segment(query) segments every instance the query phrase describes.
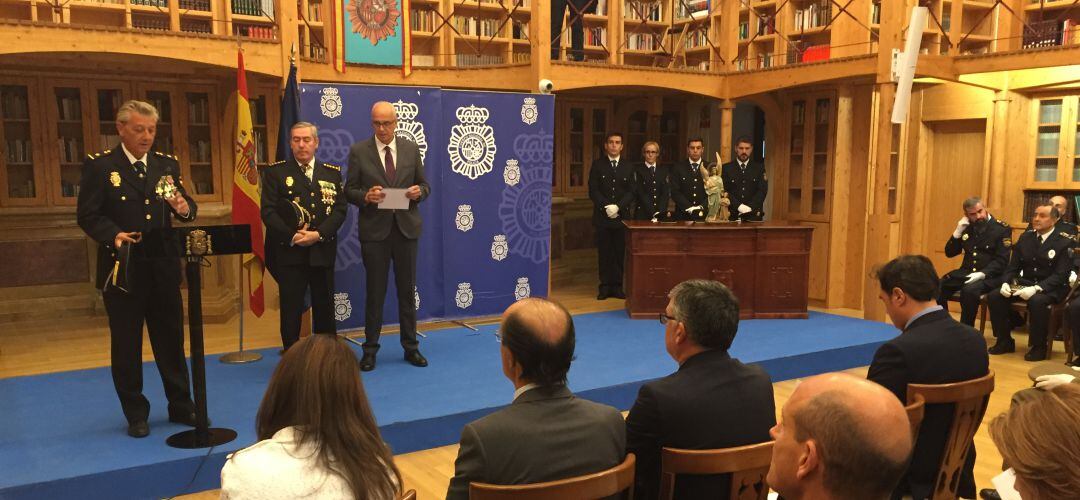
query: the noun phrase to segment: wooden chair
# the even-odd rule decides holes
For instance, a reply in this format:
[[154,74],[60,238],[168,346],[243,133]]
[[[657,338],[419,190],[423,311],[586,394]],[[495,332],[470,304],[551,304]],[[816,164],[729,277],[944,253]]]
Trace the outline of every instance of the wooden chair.
[[986,376],[967,381],[948,384],[909,384],[907,391],[909,404],[915,402],[921,395],[926,405],[941,404],[954,404],[953,420],[949,431],[932,495],[932,500],[956,500],[959,479],[969,447],[985,413],[989,397],[994,388],[994,372],[990,371]]
[[[977,314],[980,326],[980,331],[984,332],[988,314],[988,304],[986,294],[983,294],[980,298]],[[953,302],[960,303],[960,291],[958,290],[946,300],[949,302]],[[946,312],[948,312],[948,308],[946,308]]]
[[470,483],[470,500],[542,500],[556,498],[566,500],[594,500],[615,495],[623,491],[627,491],[627,498],[633,498],[634,474],[636,459],[634,454],[628,453],[624,461],[613,468],[600,472],[566,479],[546,482],[520,485],[497,485],[474,482]]
[[[1057,332],[1064,327],[1063,338],[1065,341],[1065,345],[1067,360],[1071,360],[1072,354],[1072,350],[1071,333],[1068,329],[1065,312],[1068,303],[1074,295],[1072,292],[1063,300],[1051,306],[1050,316],[1046,341],[1046,345],[1047,359],[1049,360],[1053,351],[1053,343]],[[1027,312],[1027,301],[1020,300],[1011,303],[1013,310],[1021,314],[1026,316]],[[985,337],[986,316],[985,311],[980,319],[980,332]],[[988,303],[985,294],[980,302],[980,310],[984,312]]]
[[399,500],[416,500],[416,491],[415,489],[411,489],[399,496]]
[[[731,485],[727,497],[733,500],[763,500],[767,497],[769,489],[765,479],[769,470],[774,440],[762,443],[722,449],[696,450],[677,449],[664,447],[661,452],[661,478],[659,499],[664,500],[674,499],[675,479],[678,474],[731,474]],[[718,497],[724,496],[716,492]]]
[[912,438],[912,444],[917,437],[925,412],[925,400],[921,394],[917,394],[910,398],[913,401],[905,407],[909,421]]

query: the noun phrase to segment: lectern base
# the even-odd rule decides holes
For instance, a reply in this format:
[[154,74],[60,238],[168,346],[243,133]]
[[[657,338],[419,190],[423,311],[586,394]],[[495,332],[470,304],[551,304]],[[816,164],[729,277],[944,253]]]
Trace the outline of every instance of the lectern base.
[[237,436],[236,431],[226,428],[210,428],[203,431],[194,429],[177,433],[167,438],[166,442],[170,447],[185,449],[195,449],[221,445],[233,441]]
[[222,355],[219,359],[220,362],[228,364],[240,364],[253,362],[261,360],[263,356],[259,353],[250,351],[239,351]]

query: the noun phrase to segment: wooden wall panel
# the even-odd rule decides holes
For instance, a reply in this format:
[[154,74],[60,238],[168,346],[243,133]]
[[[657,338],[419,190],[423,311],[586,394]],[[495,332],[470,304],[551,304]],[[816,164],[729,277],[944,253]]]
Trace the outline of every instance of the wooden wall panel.
[[827,296],[829,273],[829,249],[830,223],[824,223],[803,221],[799,224],[813,227],[809,264],[809,285],[808,296],[810,300],[825,301]]
[[4,255],[0,262],[0,287],[10,287],[72,283],[87,283],[90,279],[86,240],[82,238],[66,239],[26,241],[10,241],[0,242],[0,255]]

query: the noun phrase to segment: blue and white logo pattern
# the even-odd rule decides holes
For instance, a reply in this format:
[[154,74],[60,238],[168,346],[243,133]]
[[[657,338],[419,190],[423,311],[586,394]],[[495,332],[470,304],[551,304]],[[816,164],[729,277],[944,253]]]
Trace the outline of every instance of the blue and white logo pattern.
[[472,180],[492,171],[496,150],[496,143],[493,128],[486,123],[490,115],[487,109],[472,105],[457,108],[456,114],[459,124],[452,126],[448,147],[451,164],[451,170]]
[[473,292],[471,288],[471,283],[464,282],[458,284],[458,289],[455,295],[455,303],[458,308],[465,309],[472,305],[473,301]]
[[521,173],[518,160],[514,159],[508,159],[504,168],[503,177],[505,183],[509,186],[514,186],[520,181]]
[[334,294],[334,316],[337,321],[344,321],[351,317],[352,309],[351,302],[349,299],[348,293],[341,292]]
[[496,261],[502,261],[509,255],[509,248],[506,239],[506,235],[499,234],[494,236],[490,251],[492,259]]
[[520,112],[522,122],[528,125],[535,124],[539,117],[539,111],[536,103],[536,99],[532,97],[525,97],[523,101]]
[[462,232],[466,232],[472,229],[474,224],[474,217],[470,205],[464,204],[466,205],[459,205],[457,214],[455,216],[455,225],[458,230]]
[[426,159],[426,153],[428,149],[428,145],[423,124],[416,120],[419,113],[419,106],[414,103],[409,103],[399,100],[392,104],[395,110],[398,122],[395,132],[396,136],[409,140],[417,145],[421,156],[422,161]]
[[514,291],[515,301],[519,301],[530,297],[531,291],[528,278],[526,277],[519,277]]
[[335,118],[341,115],[343,108],[343,102],[337,88],[333,87],[326,87],[322,89],[322,95],[320,101],[320,107],[322,114],[328,118]]
[[346,165],[351,145],[356,141],[351,132],[345,129],[335,129],[323,128],[318,131],[319,139],[319,146],[317,155],[320,160],[325,161],[340,166]]

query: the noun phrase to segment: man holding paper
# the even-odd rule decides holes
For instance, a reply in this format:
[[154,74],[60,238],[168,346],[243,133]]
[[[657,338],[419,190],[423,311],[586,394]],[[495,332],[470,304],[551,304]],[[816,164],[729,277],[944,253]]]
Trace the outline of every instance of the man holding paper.
[[375,369],[389,271],[392,261],[397,292],[401,342],[405,360],[417,367],[427,366],[427,360],[419,353],[416,332],[416,313],[413,296],[416,274],[417,245],[422,223],[417,205],[430,194],[430,187],[425,179],[423,162],[417,144],[395,136],[397,121],[395,109],[389,102],[379,101],[372,107],[371,115],[374,137],[351,145],[346,185],[346,199],[359,207],[359,236],[362,258],[366,271],[365,328],[364,354],[361,361],[361,369],[366,372]]

